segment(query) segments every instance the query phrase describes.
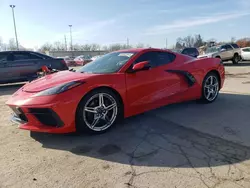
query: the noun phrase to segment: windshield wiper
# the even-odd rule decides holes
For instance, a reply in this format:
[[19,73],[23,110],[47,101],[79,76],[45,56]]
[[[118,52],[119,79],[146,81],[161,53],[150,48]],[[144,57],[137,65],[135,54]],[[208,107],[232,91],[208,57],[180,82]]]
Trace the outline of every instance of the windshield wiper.
[[76,70],[72,68],[73,69],[69,69],[69,71],[73,72],[77,71]]

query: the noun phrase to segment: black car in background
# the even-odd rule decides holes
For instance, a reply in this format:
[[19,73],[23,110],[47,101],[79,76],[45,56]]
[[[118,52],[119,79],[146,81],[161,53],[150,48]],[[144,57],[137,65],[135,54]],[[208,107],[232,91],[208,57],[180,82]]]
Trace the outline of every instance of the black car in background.
[[181,52],[181,54],[183,54],[193,57],[197,58],[199,55],[199,50],[198,52],[197,48],[191,47],[187,48],[184,48]]
[[29,51],[3,51],[1,52],[0,53],[0,82],[1,84],[6,83],[10,83],[24,81],[28,81],[36,78],[37,76],[37,72],[42,69],[40,68],[45,65],[50,68],[52,69],[63,70],[68,70],[68,67],[65,62],[64,59],[60,58],[54,58],[37,52]]

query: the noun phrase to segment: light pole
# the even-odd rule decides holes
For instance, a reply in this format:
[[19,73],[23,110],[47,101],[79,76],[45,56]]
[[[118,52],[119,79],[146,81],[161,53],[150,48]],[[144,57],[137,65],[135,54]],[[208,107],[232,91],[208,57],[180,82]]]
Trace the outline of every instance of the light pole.
[[127,48],[129,48],[129,38],[127,38]]
[[14,11],[15,5],[10,5],[11,9],[12,7],[13,21],[14,25],[15,35],[16,40],[17,50],[19,50],[19,48],[17,36],[16,26],[15,19]]
[[72,25],[69,25],[70,29],[70,33],[71,43],[71,51],[73,51],[72,38]]

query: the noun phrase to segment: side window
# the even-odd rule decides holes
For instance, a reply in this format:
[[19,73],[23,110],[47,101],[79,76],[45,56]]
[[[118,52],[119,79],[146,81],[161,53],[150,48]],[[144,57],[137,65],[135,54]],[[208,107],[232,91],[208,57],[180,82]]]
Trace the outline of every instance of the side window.
[[199,54],[198,50],[195,48],[187,48],[183,50],[182,54],[188,55],[191,56],[198,56]]
[[152,67],[156,67],[158,64],[158,59],[159,61],[158,56],[158,52],[147,52],[145,53],[140,56],[135,60],[134,64],[144,61],[149,61],[150,66]]
[[174,61],[176,57],[174,54],[166,52],[158,52],[158,65],[163,65],[168,64]]
[[239,48],[240,47],[236,44],[235,43],[231,44],[235,49]]
[[26,60],[30,59],[29,54],[27,53],[20,53],[16,52],[13,54],[14,60],[15,61],[22,60]]
[[35,54],[31,53],[29,55],[30,59],[43,59],[41,57]]
[[224,45],[226,46],[226,50],[233,50],[232,46],[230,45]]
[[246,52],[250,52],[250,48],[246,48],[242,49],[242,51]]
[[187,48],[183,50],[182,54],[183,54],[187,55],[191,53],[191,52],[189,48]]
[[224,45],[220,47],[220,50],[223,49],[227,50],[226,45]]
[[4,61],[7,61],[8,53],[0,53],[0,63]]

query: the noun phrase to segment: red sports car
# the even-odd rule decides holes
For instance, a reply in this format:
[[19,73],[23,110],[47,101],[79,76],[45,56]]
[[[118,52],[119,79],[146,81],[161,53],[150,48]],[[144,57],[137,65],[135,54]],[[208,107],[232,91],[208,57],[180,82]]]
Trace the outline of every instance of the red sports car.
[[219,92],[223,85],[225,77],[224,67],[220,60],[216,58],[210,58],[198,59],[167,50],[148,48],[150,49],[137,49],[123,50],[109,53],[86,65],[77,70],[62,71],[48,75],[28,83],[14,93],[7,103],[14,111],[12,119],[17,122],[21,123],[20,128],[32,131],[56,133],[60,133],[73,132],[77,130],[98,133],[105,131],[112,127],[120,118],[131,116],[169,104],[183,101],[199,99],[207,103],[215,101]]

